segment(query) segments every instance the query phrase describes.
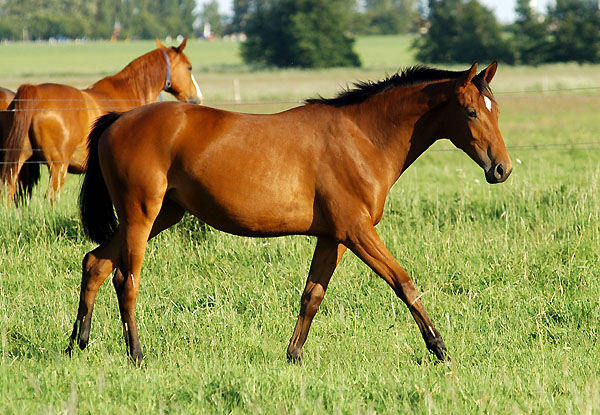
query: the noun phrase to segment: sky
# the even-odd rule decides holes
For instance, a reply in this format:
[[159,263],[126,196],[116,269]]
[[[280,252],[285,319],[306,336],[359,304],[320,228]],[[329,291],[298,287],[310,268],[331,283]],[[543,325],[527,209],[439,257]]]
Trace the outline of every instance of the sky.
[[[509,23],[513,21],[515,17],[514,11],[516,0],[480,0],[481,3],[494,11],[498,20],[502,23]],[[223,14],[232,15],[232,0],[218,0],[220,7],[220,12]],[[552,0],[533,0],[538,11],[545,13],[548,3]],[[198,4],[203,4],[207,0],[197,0]]]

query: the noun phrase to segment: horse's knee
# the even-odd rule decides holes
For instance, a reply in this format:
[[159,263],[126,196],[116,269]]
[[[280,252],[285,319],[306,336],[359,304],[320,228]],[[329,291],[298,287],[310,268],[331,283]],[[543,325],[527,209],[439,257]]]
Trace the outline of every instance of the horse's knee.
[[312,317],[316,314],[325,294],[325,291],[322,286],[317,284],[303,294],[302,299],[302,307],[304,310],[306,315],[308,315]]

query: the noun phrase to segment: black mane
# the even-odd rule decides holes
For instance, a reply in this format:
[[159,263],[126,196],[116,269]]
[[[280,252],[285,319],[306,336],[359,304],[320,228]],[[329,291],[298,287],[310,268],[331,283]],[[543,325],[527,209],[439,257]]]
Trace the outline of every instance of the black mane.
[[[305,104],[311,104],[318,103],[338,107],[361,103],[373,96],[393,88],[402,87],[418,84],[448,79],[457,79],[466,73],[466,71],[454,71],[442,70],[420,65],[416,65],[405,69],[390,76],[383,80],[375,82],[371,81],[360,81],[353,84],[353,88],[349,88],[341,92],[335,98],[323,98],[322,96],[305,100]],[[473,78],[473,82],[480,92],[487,91],[491,96],[491,90],[488,84],[480,74]]]

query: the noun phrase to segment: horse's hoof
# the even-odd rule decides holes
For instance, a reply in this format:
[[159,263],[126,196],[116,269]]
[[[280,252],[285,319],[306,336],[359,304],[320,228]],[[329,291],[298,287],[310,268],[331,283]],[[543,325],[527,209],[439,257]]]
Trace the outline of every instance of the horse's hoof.
[[132,362],[139,368],[141,367],[144,359],[144,355],[140,352],[138,353],[133,353],[131,356]]
[[302,361],[302,357],[303,355],[302,350],[292,350],[288,349],[287,354],[287,358],[288,362],[296,364],[300,364]]

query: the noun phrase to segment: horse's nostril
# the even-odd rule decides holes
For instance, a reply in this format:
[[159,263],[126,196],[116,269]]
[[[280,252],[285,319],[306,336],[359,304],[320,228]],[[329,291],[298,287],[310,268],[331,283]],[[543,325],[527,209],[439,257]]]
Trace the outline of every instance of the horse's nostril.
[[500,164],[499,163],[496,167],[496,174],[497,178],[502,178],[504,173],[504,169],[502,165]]

